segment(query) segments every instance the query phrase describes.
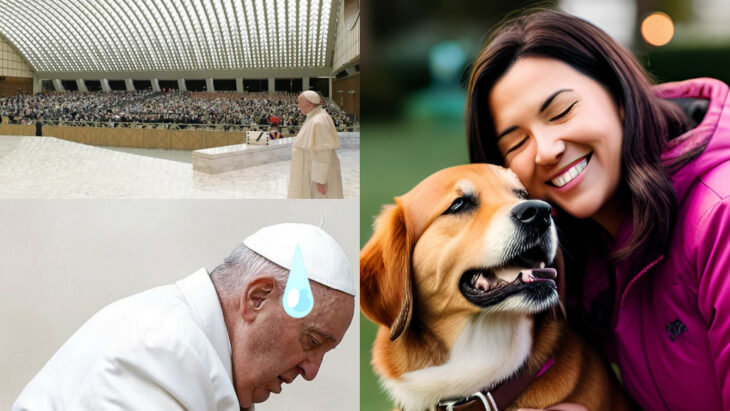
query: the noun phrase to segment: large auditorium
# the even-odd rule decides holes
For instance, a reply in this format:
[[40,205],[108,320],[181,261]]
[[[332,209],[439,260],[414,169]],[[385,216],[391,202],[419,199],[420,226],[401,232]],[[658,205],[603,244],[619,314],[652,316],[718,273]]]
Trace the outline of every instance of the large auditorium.
[[308,117],[301,112],[301,95],[316,96],[317,105],[330,117],[337,133],[333,150],[339,163],[344,198],[359,198],[360,156],[360,0],[88,0],[0,0],[0,198],[287,198],[294,141]]

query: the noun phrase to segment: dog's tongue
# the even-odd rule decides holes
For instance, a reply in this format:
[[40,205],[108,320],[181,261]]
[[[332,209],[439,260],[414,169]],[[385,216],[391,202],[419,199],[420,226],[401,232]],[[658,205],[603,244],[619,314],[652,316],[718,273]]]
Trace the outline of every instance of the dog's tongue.
[[553,268],[545,267],[547,268],[540,268],[521,270],[521,276],[522,282],[526,283],[530,283],[535,281],[546,280],[555,280],[557,276],[557,271]]

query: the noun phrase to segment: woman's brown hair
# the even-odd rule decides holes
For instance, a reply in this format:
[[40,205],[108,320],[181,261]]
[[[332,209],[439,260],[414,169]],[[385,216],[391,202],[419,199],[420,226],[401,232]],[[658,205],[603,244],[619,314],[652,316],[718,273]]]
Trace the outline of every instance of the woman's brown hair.
[[631,258],[637,263],[642,263],[664,250],[670,240],[677,207],[674,191],[666,169],[680,166],[698,155],[703,148],[663,163],[660,155],[670,139],[682,133],[686,127],[685,116],[675,104],[655,97],[651,89],[652,84],[647,73],[632,53],[617,43],[604,32],[586,21],[563,12],[552,10],[532,10],[506,21],[497,27],[473,65],[468,87],[466,113],[468,144],[471,162],[483,162],[504,165],[504,161],[496,145],[495,130],[488,101],[489,95],[494,85],[518,58],[529,56],[549,57],[564,62],[603,85],[624,113],[621,170],[622,179],[617,194],[630,202],[628,212],[633,214],[633,233],[627,245],[612,256],[618,260]]

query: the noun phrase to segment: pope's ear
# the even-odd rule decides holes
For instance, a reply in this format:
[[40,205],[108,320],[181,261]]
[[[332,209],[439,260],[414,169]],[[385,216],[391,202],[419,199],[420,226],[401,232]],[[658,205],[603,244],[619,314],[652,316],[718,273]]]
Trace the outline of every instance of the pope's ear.
[[276,280],[272,277],[260,277],[249,283],[245,288],[240,300],[240,313],[244,320],[249,321],[253,321],[260,312],[268,305],[274,304],[274,300],[278,297]]

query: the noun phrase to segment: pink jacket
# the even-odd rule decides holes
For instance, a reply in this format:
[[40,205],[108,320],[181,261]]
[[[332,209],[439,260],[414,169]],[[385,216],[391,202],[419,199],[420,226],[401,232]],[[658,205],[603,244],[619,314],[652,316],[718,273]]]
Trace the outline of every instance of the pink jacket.
[[[662,98],[698,98],[711,100],[702,123],[688,132],[690,136],[684,144],[671,150],[684,150],[709,140],[708,146],[700,156],[671,175],[678,202],[678,216],[669,250],[641,270],[629,270],[626,264],[615,266],[616,292],[611,319],[611,332],[605,347],[608,358],[618,364],[624,384],[637,402],[645,409],[694,410],[730,410],[730,107],[727,84],[711,79],[698,79],[658,86],[655,91]],[[579,300],[585,309],[595,305],[601,292],[609,287],[609,275],[605,257],[599,258],[589,253],[588,262]],[[618,249],[628,240],[632,227],[630,221],[621,225],[611,249]]]

